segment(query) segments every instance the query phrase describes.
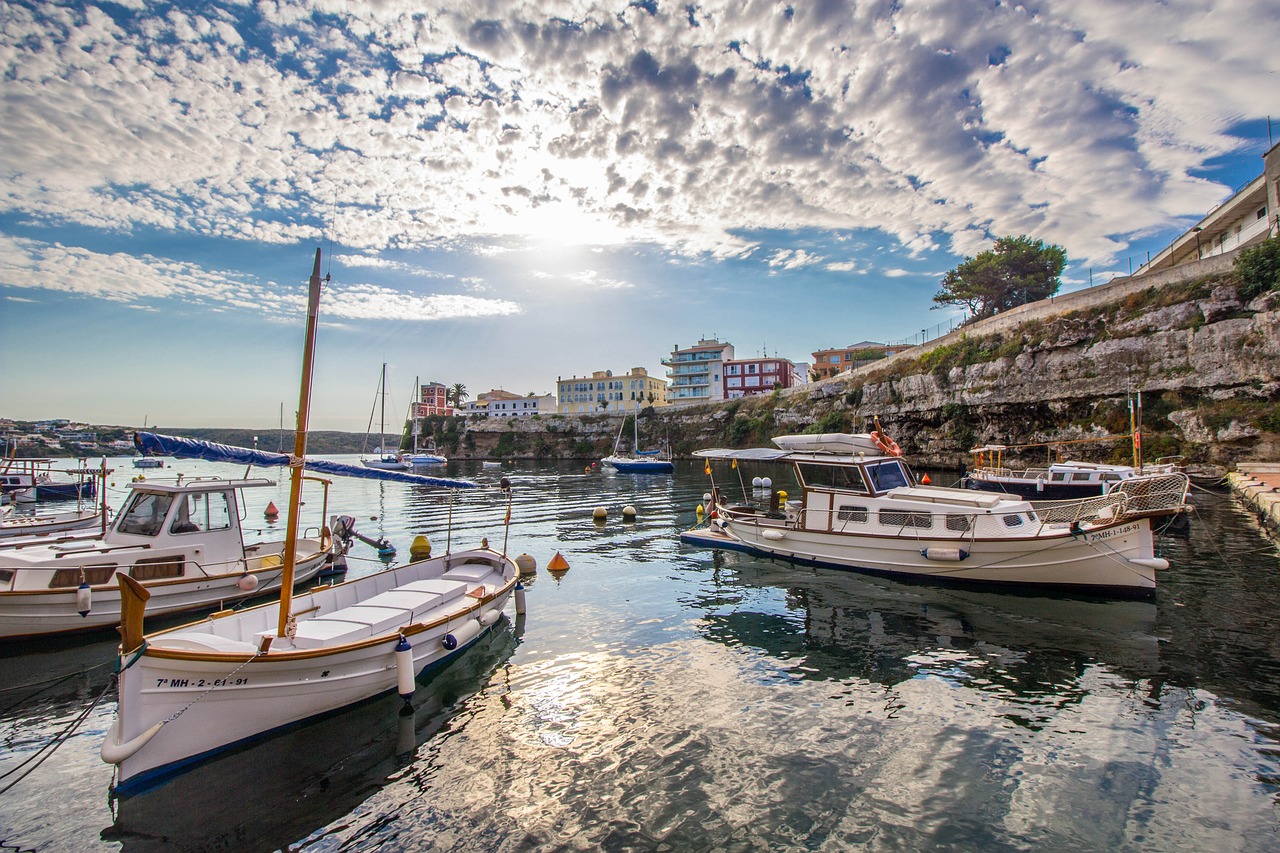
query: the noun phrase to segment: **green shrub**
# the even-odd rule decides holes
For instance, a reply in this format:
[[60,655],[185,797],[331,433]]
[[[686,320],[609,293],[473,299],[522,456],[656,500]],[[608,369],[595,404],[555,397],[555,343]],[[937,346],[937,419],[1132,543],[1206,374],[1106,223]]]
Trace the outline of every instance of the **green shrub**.
[[1240,252],[1233,263],[1238,282],[1237,292],[1242,300],[1249,301],[1269,290],[1280,290],[1280,237],[1272,237],[1256,246]]

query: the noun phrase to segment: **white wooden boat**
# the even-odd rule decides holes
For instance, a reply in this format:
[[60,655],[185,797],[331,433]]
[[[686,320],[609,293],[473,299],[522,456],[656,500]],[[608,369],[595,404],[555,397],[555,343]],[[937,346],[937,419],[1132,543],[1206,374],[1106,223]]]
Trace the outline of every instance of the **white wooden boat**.
[[142,637],[140,602],[136,624],[123,624],[117,714],[101,748],[102,759],[118,766],[116,793],[127,794],[144,789],[190,763],[208,758],[236,744],[395,689],[412,695],[414,676],[463,652],[497,621],[517,582],[518,572],[512,559],[485,548],[427,559],[334,586],[314,588],[291,597],[285,632],[278,632],[281,602],[215,615],[203,621]]
[[[1028,587],[1045,587],[1121,595],[1150,595],[1156,587],[1156,571],[1169,567],[1166,559],[1156,556],[1150,518],[1156,496],[1147,494],[1140,500],[1121,492],[1089,500],[1046,504],[1043,509],[1024,499],[1005,494],[917,485],[905,462],[897,456],[761,449],[700,451],[696,455],[710,459],[742,459],[791,463],[802,492],[778,509],[732,504],[714,487],[709,525],[737,548],[801,562],[915,578]],[[1162,496],[1167,503],[1185,502],[1185,477],[1180,491]],[[1131,500],[1142,505],[1136,512],[1130,509]]]
[[12,506],[6,506],[0,513],[0,540],[6,540],[18,537],[44,537],[53,534],[76,530],[82,530],[100,525],[103,519],[102,510],[97,507],[83,507],[75,509],[52,511],[16,512]]
[[[152,614],[166,614],[213,608],[279,588],[282,579],[285,541],[245,542],[240,524],[243,489],[275,485],[269,480],[192,479],[166,482],[152,480],[131,483],[129,497],[105,532],[0,540],[0,638],[44,636],[117,626],[121,617],[121,599],[116,577],[128,575],[150,590]],[[333,547],[327,530],[317,529],[295,542],[299,562],[294,582],[310,581],[322,569]]]
[[[333,586],[316,588],[295,596],[289,579],[297,563],[294,549],[286,549],[280,601],[245,610],[216,614],[203,621],[147,635],[142,632],[148,591],[127,575],[119,577],[125,608],[121,623],[117,713],[100,749],[103,760],[117,766],[116,792],[125,795],[229,747],[394,689],[408,701],[413,696],[415,677],[468,648],[500,618],[505,601],[515,592],[517,612],[524,608],[514,560],[483,545],[479,549],[445,554]],[[286,542],[296,541],[303,465],[317,464],[305,457],[313,354],[320,295],[320,253],[317,249],[309,287],[307,330],[294,446]],[[399,472],[378,472],[386,478],[469,486],[476,484],[435,480]]]

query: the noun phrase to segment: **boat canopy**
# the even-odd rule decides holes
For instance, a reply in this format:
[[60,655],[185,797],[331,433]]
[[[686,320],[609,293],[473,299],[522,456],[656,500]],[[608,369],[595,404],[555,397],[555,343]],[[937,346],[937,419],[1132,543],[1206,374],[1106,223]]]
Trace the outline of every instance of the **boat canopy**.
[[[134,443],[139,452],[193,459],[268,467],[281,467],[290,465],[291,454],[254,450],[200,440],[163,435],[146,432],[135,432]],[[481,484],[464,480],[423,476],[401,471],[376,469],[305,457],[303,468],[309,471],[327,475],[396,481],[412,484],[451,488],[479,488]]]
[[695,451],[693,456],[710,459],[733,459],[751,461],[776,461],[792,455],[792,451],[767,448],[752,448],[738,449],[720,448]]

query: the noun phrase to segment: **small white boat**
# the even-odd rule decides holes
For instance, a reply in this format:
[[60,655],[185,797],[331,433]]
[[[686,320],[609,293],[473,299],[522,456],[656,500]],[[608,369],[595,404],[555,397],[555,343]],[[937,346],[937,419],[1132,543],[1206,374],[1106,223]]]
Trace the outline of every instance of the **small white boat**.
[[[114,627],[121,619],[121,598],[116,578],[128,576],[150,589],[152,614],[165,614],[211,608],[276,589],[281,583],[286,542],[275,540],[245,544],[240,524],[243,489],[275,485],[269,480],[190,479],[173,482],[146,481],[130,483],[130,495],[105,532],[0,540],[0,638],[35,637]],[[332,542],[327,530],[319,529],[295,542],[298,564],[295,583],[313,579],[331,554]]]
[[83,507],[72,510],[24,512],[16,512],[12,506],[6,506],[0,513],[0,540],[8,540],[18,537],[45,537],[53,534],[82,530],[100,525],[104,517],[100,507]]
[[[130,794],[191,764],[238,744],[394,689],[408,702],[415,690],[415,677],[472,646],[502,615],[503,605],[515,591],[517,613],[524,609],[515,560],[486,546],[480,548],[429,558],[333,586],[318,587],[295,596],[289,579],[295,567],[295,553],[286,551],[280,601],[244,610],[216,614],[203,621],[144,636],[142,625],[149,592],[129,576],[118,576],[125,608],[121,623],[117,713],[101,747],[102,760],[117,766],[116,793]],[[309,465],[305,455],[311,372],[320,295],[320,253],[317,249],[309,287],[307,330],[293,458]],[[292,542],[297,528],[303,465],[292,465],[287,540]],[[388,472],[378,476],[469,487],[476,484]]]
[[151,469],[160,468],[164,467],[164,461],[153,457],[139,456],[133,459],[132,464],[134,468]]
[[758,507],[728,503],[719,487],[713,487],[709,528],[685,538],[807,563],[915,578],[1025,587],[1045,587],[1117,595],[1150,595],[1156,587],[1156,571],[1169,567],[1167,560],[1155,555],[1151,519],[1165,504],[1181,506],[1186,500],[1187,478],[1168,482],[1168,493],[1133,495],[1120,491],[1090,500],[1036,504],[1008,494],[916,485],[907,464],[897,456],[831,452],[832,442],[814,442],[823,450],[705,450],[694,454],[705,458],[785,462],[791,464],[802,492],[779,507]]

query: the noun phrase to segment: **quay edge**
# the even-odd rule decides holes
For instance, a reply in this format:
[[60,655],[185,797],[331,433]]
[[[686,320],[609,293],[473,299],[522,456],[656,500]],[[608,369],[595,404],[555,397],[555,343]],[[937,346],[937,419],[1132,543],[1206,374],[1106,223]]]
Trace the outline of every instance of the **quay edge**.
[[1280,542],[1280,491],[1280,462],[1242,462],[1237,464],[1237,470],[1228,475],[1228,483],[1233,492],[1257,514],[1269,536],[1275,541]]

